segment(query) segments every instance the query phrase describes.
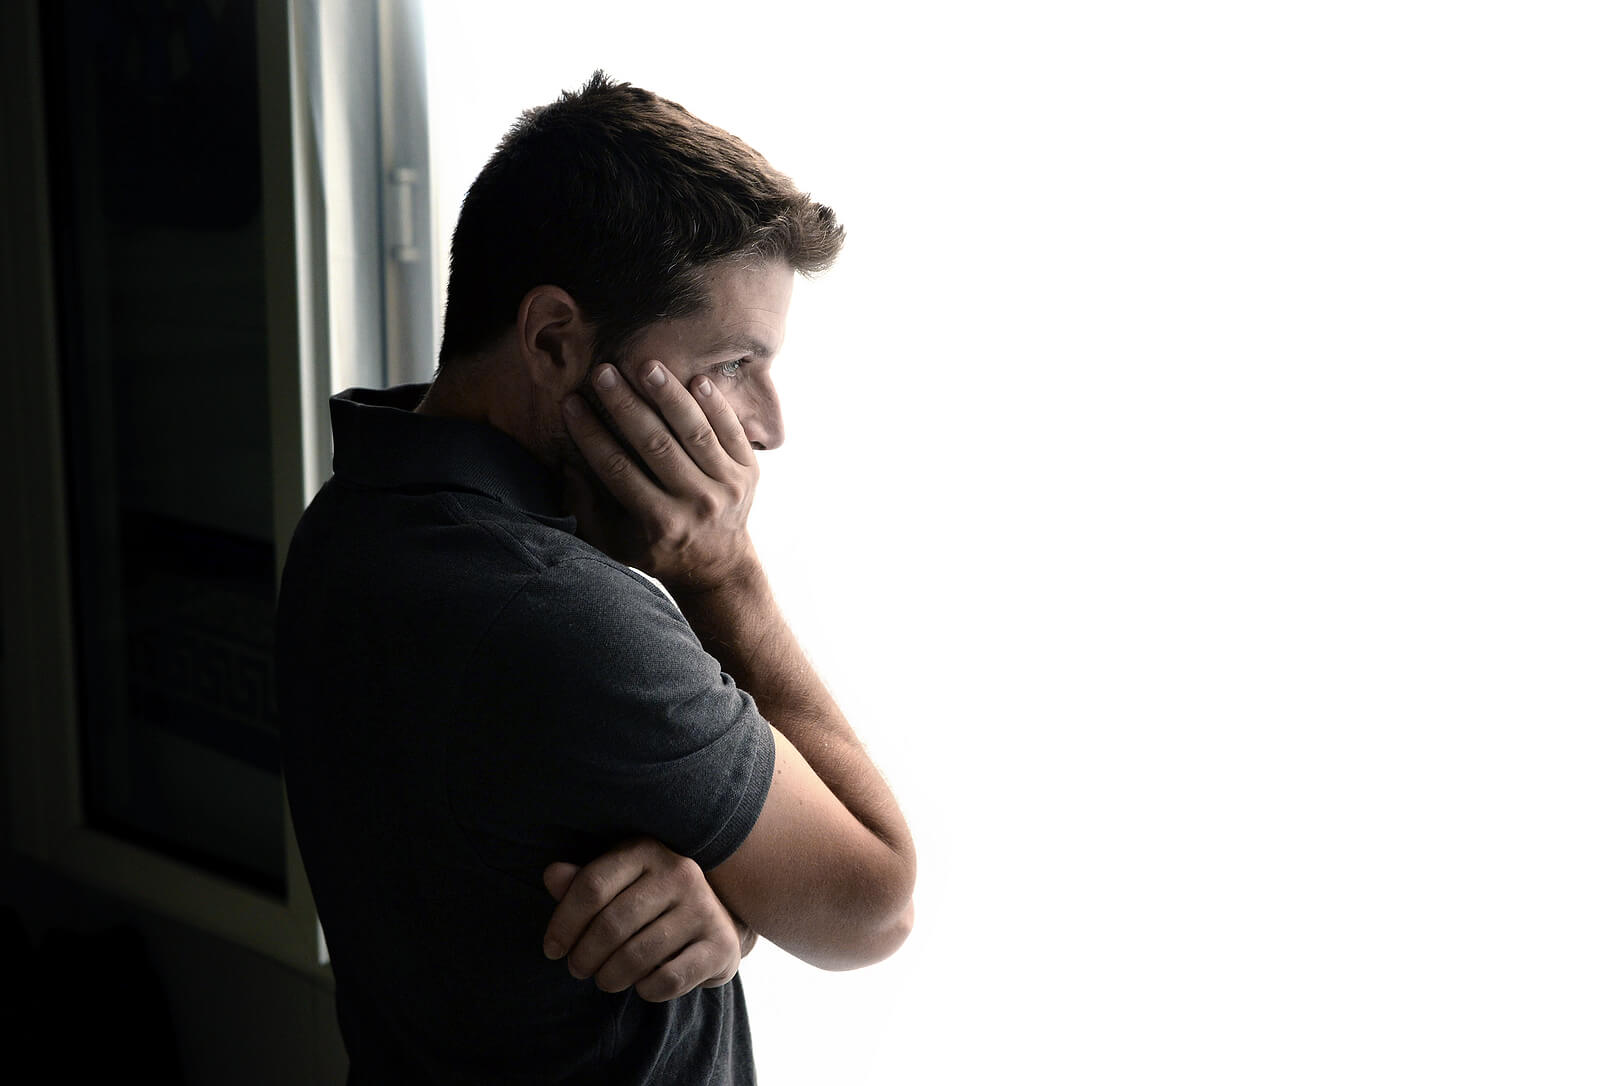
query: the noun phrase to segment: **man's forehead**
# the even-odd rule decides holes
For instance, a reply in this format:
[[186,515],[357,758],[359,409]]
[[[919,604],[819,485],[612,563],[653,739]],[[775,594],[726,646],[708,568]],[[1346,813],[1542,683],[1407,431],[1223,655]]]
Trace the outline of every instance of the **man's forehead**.
[[703,353],[741,354],[763,359],[772,357],[782,345],[794,274],[791,268],[779,261],[719,267],[708,273],[704,286],[709,305],[689,317],[666,322],[683,344]]
[[706,269],[703,281],[708,292],[719,294],[730,301],[756,305],[781,298],[786,301],[792,289],[794,274],[792,269],[782,260],[756,260],[735,259],[722,261]]

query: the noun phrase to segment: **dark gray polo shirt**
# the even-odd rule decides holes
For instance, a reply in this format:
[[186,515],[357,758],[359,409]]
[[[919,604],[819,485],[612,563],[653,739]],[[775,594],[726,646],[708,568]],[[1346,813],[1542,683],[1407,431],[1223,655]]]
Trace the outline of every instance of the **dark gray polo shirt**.
[[660,1005],[599,990],[543,956],[540,943],[553,906],[540,875],[553,860],[583,863],[626,837],[649,834],[710,870],[738,848],[760,815],[774,767],[771,733],[752,702],[708,655],[670,600],[652,583],[578,539],[557,505],[557,486],[514,440],[491,426],[414,414],[424,386],[353,392],[333,398],[334,474],[307,509],[294,535],[281,585],[277,643],[284,768],[295,829],[328,941],[353,1083],[743,1083],[755,1080],[740,980]]

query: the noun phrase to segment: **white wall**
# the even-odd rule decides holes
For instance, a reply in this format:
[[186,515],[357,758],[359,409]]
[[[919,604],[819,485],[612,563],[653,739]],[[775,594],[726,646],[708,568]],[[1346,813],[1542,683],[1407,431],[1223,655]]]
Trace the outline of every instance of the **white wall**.
[[1043,6],[1005,1],[972,7],[584,5],[453,3],[430,12],[438,215],[446,242],[461,194],[515,114],[604,67],[736,132],[839,212],[851,235],[838,269],[798,291],[781,366],[790,444],[764,459],[757,539],[794,624],[904,802],[922,852],[918,933],[891,963],[853,975],[818,975],[764,946],[744,969],[764,1084],[942,1081],[1118,1083],[1581,1082],[1600,1074],[1596,712],[1600,238],[1600,70],[1584,5],[1540,3],[1110,3]]

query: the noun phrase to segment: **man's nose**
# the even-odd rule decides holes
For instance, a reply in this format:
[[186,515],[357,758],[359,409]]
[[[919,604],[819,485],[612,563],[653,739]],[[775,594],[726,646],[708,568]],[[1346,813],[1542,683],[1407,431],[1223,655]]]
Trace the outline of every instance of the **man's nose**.
[[771,451],[782,445],[785,435],[781,411],[776,401],[772,400],[748,412],[740,418],[748,439],[755,450]]

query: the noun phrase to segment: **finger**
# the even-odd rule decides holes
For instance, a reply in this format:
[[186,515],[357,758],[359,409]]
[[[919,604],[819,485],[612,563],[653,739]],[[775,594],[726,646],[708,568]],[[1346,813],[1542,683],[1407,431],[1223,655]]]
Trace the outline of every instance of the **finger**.
[[[682,899],[679,885],[669,878],[647,873],[618,895],[593,918],[568,953],[569,972],[579,979],[596,975],[603,965],[628,943],[670,912]],[[676,952],[687,940],[686,936],[677,946],[659,947],[656,957],[646,962],[652,967],[665,959],[669,952]],[[651,947],[670,937],[670,930],[656,931],[646,941]],[[676,924],[667,924],[668,929],[682,930],[686,924],[680,919]]]
[[666,494],[628,455],[581,397],[572,394],[563,401],[564,417],[568,432],[584,459],[601,483],[626,507],[636,512],[641,512],[666,502]]
[[736,412],[711,378],[701,375],[690,382],[690,390],[703,413],[717,435],[721,446],[731,459],[747,468],[757,463],[755,451]]
[[558,903],[563,898],[579,870],[577,865],[564,862],[557,862],[546,867],[543,873],[543,881],[547,890]]
[[576,944],[590,923],[606,906],[644,873],[644,865],[637,851],[624,849],[606,853],[578,871],[553,912],[546,930],[543,948],[548,958],[555,959],[563,956]]
[[733,421],[739,439],[748,447],[742,427],[724,399],[716,392],[714,382],[703,376],[696,378],[686,387],[671,379],[660,363],[651,362],[647,366],[641,382],[685,450],[701,470],[712,477],[729,480],[738,466],[733,454],[738,445],[726,446],[723,432],[712,422],[708,411],[718,408]]
[[706,934],[705,918],[694,915],[686,908],[674,908],[640,929],[611,953],[593,974],[596,986],[605,992],[621,992],[648,976]]
[[692,944],[681,953],[663,964],[634,985],[634,990],[640,998],[650,1002],[661,1002],[678,998],[699,987],[717,987],[730,981],[737,971],[737,958],[730,964],[722,950],[713,943],[700,941]]
[[[604,364],[597,367],[593,383],[601,403],[610,414],[618,431],[667,491],[680,494],[705,476],[656,409],[633,389],[614,367]],[[649,363],[643,372],[664,377],[666,385],[673,383],[660,363]]]

